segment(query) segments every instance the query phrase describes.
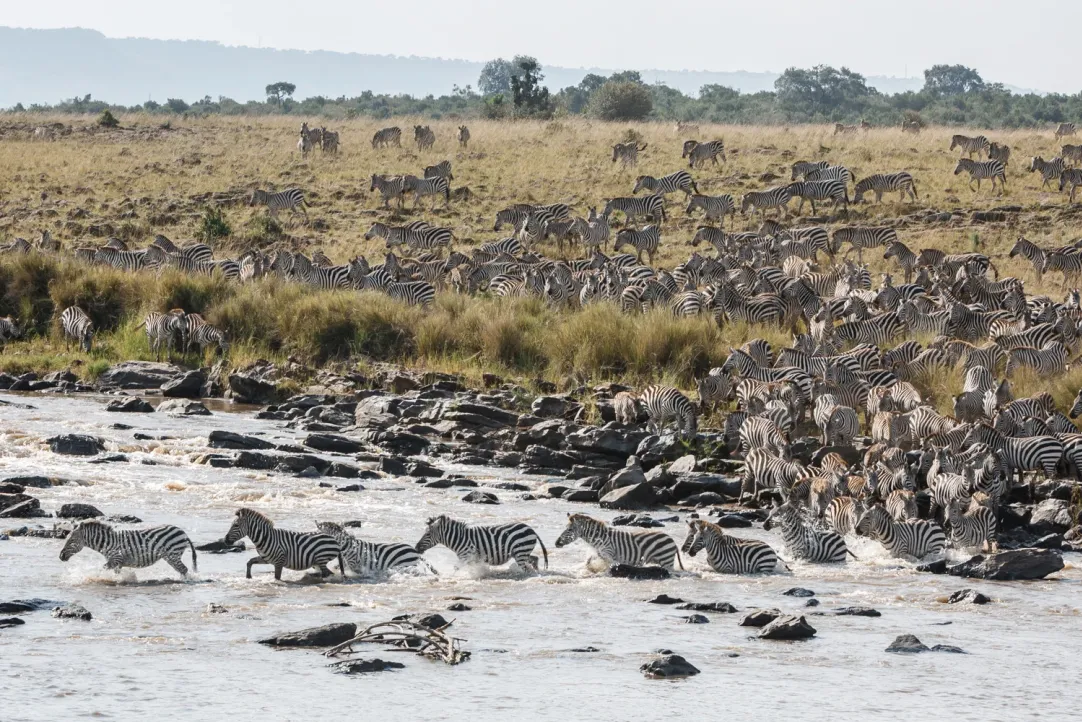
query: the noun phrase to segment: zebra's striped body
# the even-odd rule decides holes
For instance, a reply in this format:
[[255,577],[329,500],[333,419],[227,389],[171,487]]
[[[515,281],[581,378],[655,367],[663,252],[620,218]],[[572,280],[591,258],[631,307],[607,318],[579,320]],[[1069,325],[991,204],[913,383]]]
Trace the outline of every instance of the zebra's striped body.
[[977,192],[980,188],[981,179],[991,179],[994,191],[998,179],[1002,191],[1005,187],[1006,178],[1004,165],[1001,161],[993,160],[980,162],[971,160],[967,158],[961,158],[954,171],[954,175],[958,175],[965,170],[970,176],[969,185],[973,190],[973,180],[977,182]]
[[422,566],[433,571],[416,550],[407,544],[399,543],[375,543],[362,540],[351,534],[338,524],[330,522],[318,522],[316,526],[319,533],[329,536],[335,539],[342,551],[342,556],[348,569],[354,574],[364,577],[380,575],[396,569],[414,566]]
[[727,162],[723,141],[719,140],[714,140],[703,143],[696,143],[690,148],[685,143],[684,152],[684,156],[688,157],[689,161],[689,168],[702,167],[708,161],[712,162],[714,165],[718,165],[718,156],[723,162]]
[[732,196],[728,194],[717,196],[708,196],[695,194],[689,196],[685,211],[687,215],[691,215],[692,211],[697,208],[701,208],[704,212],[707,219],[711,220],[724,219],[725,215],[736,216],[736,205]]
[[648,217],[656,223],[660,223],[666,219],[666,214],[664,208],[664,198],[660,195],[649,195],[651,196],[614,198],[608,201],[600,217],[602,217],[607,223],[613,211],[621,211],[625,216],[626,222],[630,223],[636,218],[640,216]]
[[756,574],[773,572],[777,568],[778,560],[776,553],[768,544],[759,541],[742,539],[726,535],[720,526],[704,520],[688,520],[689,531],[681,550],[689,556],[694,556],[702,549],[706,550],[708,563],[714,571],[724,574]]
[[197,572],[197,557],[194,545],[184,531],[175,526],[167,525],[144,529],[119,531],[100,521],[88,520],[77,524],[69,535],[60,553],[60,560],[66,562],[76,553],[85,548],[90,548],[102,554],[106,559],[105,568],[119,573],[122,567],[141,568],[150,566],[163,558],[176,571],[186,577],[189,571],[182,560],[182,554],[190,549],[192,556],[192,569]]
[[694,437],[697,431],[697,417],[694,407],[689,399],[679,391],[669,386],[653,385],[644,389],[639,397],[649,416],[649,426],[651,433],[660,434],[667,423],[675,422],[682,436],[686,438]]
[[0,317],[0,345],[12,340],[19,338],[20,334],[19,327],[11,315],[4,317]]
[[1069,203],[1074,203],[1075,195],[1077,188],[1082,185],[1082,168],[1065,169],[1060,175],[1059,180],[1059,191],[1062,192],[1069,184],[1071,188],[1070,192]]
[[849,226],[836,229],[832,234],[831,245],[835,252],[839,251],[843,243],[849,243],[850,247],[843,256],[847,257],[855,249],[858,255],[858,263],[863,263],[862,253],[864,249],[886,246],[899,241],[897,232],[893,227],[887,226],[872,227],[868,226]]
[[371,178],[370,192],[379,191],[383,200],[383,208],[389,208],[389,200],[396,199],[399,209],[403,208],[405,185],[405,180],[403,176],[386,176],[373,174]]
[[449,181],[454,180],[451,163],[449,160],[445,160],[435,165],[425,167],[423,173],[424,178],[429,178],[440,177],[445,178]]
[[995,513],[986,507],[982,506],[970,509],[970,499],[958,499],[948,506],[948,515],[951,543],[957,548],[977,548],[986,549],[995,547],[997,532],[997,522]]
[[460,146],[464,149],[468,147],[468,144],[471,137],[470,132],[467,126],[463,125],[458,127],[458,133],[457,138]]
[[1040,156],[1031,157],[1030,172],[1036,172],[1040,174],[1042,178],[1042,189],[1047,189],[1052,180],[1060,177],[1065,168],[1065,163],[1063,157],[1056,157],[1046,161]]
[[416,551],[421,554],[439,544],[449,547],[464,563],[481,563],[491,565],[501,565],[513,559],[524,571],[538,571],[537,558],[531,555],[535,545],[540,545],[547,569],[548,563],[547,551],[539,535],[528,525],[521,523],[513,523],[489,526],[471,526],[445,515],[427,519],[427,529],[415,547]]
[[435,135],[429,126],[414,125],[415,141],[419,151],[427,150],[432,148],[435,142]]
[[985,136],[981,135],[974,137],[970,137],[963,135],[953,135],[949,150],[953,150],[957,147],[970,158],[976,153],[979,158],[987,154],[990,144],[988,140]]
[[382,129],[376,132],[373,137],[371,143],[373,149],[380,147],[386,147],[393,144],[396,147],[400,147],[401,141],[401,129],[397,126]]
[[254,190],[249,201],[249,206],[261,205],[266,206],[271,217],[276,217],[279,210],[287,209],[295,214],[298,209],[307,217],[306,204],[301,190],[297,188],[292,188],[277,192],[271,192],[263,190]]
[[638,177],[632,193],[636,194],[644,188],[653,194],[663,196],[678,190],[683,191],[688,198],[699,192],[695,182],[687,171],[682,170],[659,178],[643,175]]
[[618,251],[624,246],[630,246],[636,249],[636,262],[641,264],[643,252],[647,255],[649,264],[653,264],[654,255],[658,249],[660,241],[660,231],[657,225],[649,225],[640,230],[626,228],[619,231],[616,236],[613,250]]
[[784,545],[789,555],[794,559],[815,563],[839,563],[844,561],[848,550],[843,538],[836,533],[816,530],[806,523],[798,509],[790,503],[785,503],[775,509],[765,522],[764,529],[780,528]]
[[619,160],[624,168],[637,165],[638,159],[638,153],[646,149],[647,144],[642,144],[640,148],[638,143],[633,141],[629,143],[619,143],[613,146],[612,162],[614,163]]
[[569,514],[566,528],[554,544],[558,549],[580,539],[593,548],[600,558],[610,564],[626,564],[636,566],[655,565],[672,570],[679,559],[678,549],[675,541],[665,533],[648,531],[636,532],[615,529],[598,520],[582,514]]
[[835,208],[840,203],[848,207],[847,187],[844,181],[838,180],[823,180],[819,181],[799,181],[790,184],[787,189],[790,196],[800,198],[797,213],[801,212],[805,201],[810,201],[813,214],[817,212],[815,202],[820,201],[830,200]]
[[156,360],[160,360],[161,348],[165,347],[167,353],[171,354],[174,348],[184,348],[186,344],[184,337],[186,327],[184,322],[185,312],[180,309],[174,309],[165,314],[153,312],[145,317],[144,324],[149,348],[155,352]]
[[269,518],[251,508],[241,508],[236,511],[234,521],[223,540],[229,545],[247,536],[251,540],[259,555],[247,561],[246,578],[252,578],[251,569],[254,564],[274,565],[275,580],[280,580],[283,569],[302,571],[314,567],[319,568],[322,578],[331,575],[326,565],[337,558],[344,577],[345,567],[341,546],[333,537],[323,533],[308,533],[277,529]]
[[791,181],[796,181],[801,179],[805,179],[808,173],[828,168],[831,165],[826,161],[816,161],[812,162],[806,161],[799,161],[792,165]]
[[918,199],[914,179],[910,173],[902,171],[888,174],[876,174],[863,178],[856,184],[853,201],[855,203],[862,203],[864,194],[870,191],[874,192],[877,204],[881,202],[883,194],[887,192],[900,192],[900,201],[904,201],[907,195],[916,203]]
[[870,537],[882,543],[889,553],[897,557],[911,557],[917,559],[941,552],[946,545],[946,538],[941,528],[935,523],[922,520],[907,522],[895,522],[885,508],[876,506],[865,511],[857,524],[856,531],[858,535]]
[[93,341],[94,327],[88,315],[79,306],[71,306],[64,310],[60,317],[60,323],[62,334],[68,342],[73,341],[77,342],[86,353],[90,353]]
[[420,178],[407,174],[403,179],[403,192],[414,192],[415,210],[423,197],[432,196],[432,210],[435,209],[436,198],[441,195],[444,197],[444,207],[449,206],[450,194],[448,178],[442,177]]
[[792,197],[787,187],[778,187],[762,191],[745,193],[741,200],[741,214],[746,213],[749,208],[764,215],[768,209],[776,209],[781,213],[788,213],[787,206]]
[[1060,123],[1055,132],[1054,136],[1057,140],[1064,137],[1076,135],[1076,124],[1071,122],[1067,122],[1065,123]]

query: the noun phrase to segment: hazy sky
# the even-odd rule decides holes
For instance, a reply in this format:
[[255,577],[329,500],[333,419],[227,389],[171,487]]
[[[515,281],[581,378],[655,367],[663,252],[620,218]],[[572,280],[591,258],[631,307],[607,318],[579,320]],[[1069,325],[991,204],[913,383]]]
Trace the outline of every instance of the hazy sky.
[[1082,6],[1070,0],[872,0],[854,1],[758,0],[730,3],[707,0],[660,2],[656,0],[551,0],[530,4],[504,0],[405,0],[401,2],[322,0],[310,4],[288,0],[184,0],[172,3],[143,0],[50,0],[46,2],[3,2],[0,25],[39,28],[81,27],[99,30],[108,36],[214,40],[235,45],[485,60],[522,53],[536,56],[544,64],[573,67],[778,71],[790,66],[843,65],[867,75],[913,76],[935,63],[961,63],[977,68],[986,80],[1048,91],[1075,93],[1082,91],[1082,68],[1078,63]]

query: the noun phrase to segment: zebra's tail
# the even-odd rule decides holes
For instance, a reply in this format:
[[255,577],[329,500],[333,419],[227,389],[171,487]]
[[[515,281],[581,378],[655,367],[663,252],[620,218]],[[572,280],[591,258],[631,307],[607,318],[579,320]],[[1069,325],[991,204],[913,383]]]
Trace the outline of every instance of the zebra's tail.
[[677,549],[676,556],[677,563],[678,563],[681,571],[686,571],[686,570],[682,562],[682,561],[679,549]]
[[549,565],[548,558],[547,550],[540,536],[535,531],[535,535],[543,553],[545,564],[546,571]]
[[340,573],[344,581],[346,578],[346,567],[344,563],[344,559],[340,548],[338,554],[338,559],[340,567]]
[[854,559],[859,561],[859,557],[857,557],[847,546],[846,548],[846,553],[854,558]]
[[195,545],[189,537],[188,541],[189,545],[192,555],[192,568],[194,572],[198,572],[197,559],[197,555]]

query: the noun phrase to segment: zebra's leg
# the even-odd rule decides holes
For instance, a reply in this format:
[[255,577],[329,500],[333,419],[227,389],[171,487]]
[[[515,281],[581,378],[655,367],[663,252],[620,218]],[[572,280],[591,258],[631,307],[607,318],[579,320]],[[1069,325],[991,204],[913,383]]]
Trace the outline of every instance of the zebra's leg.
[[326,564],[317,564],[316,566],[320,573],[321,578],[325,578],[332,575],[332,573]]
[[275,580],[277,581],[281,581],[282,572],[284,567],[275,564],[274,572]]
[[538,573],[539,569],[538,567],[539,561],[537,557],[533,555],[525,553],[521,553],[514,558],[516,562],[524,571],[529,572]]
[[188,577],[188,570],[186,566],[183,562],[179,554],[174,557],[166,557],[167,563],[183,577]]
[[[252,578],[252,566],[256,564],[270,564],[261,556],[257,556],[252,558],[247,562],[246,575],[247,580]],[[279,579],[280,577],[280,571],[279,573]]]

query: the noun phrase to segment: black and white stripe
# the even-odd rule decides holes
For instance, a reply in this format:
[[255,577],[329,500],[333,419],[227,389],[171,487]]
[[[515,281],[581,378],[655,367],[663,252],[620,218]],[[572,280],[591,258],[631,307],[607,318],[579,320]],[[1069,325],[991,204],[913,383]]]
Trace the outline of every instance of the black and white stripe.
[[688,204],[685,210],[687,215],[691,215],[693,210],[699,208],[703,210],[707,219],[712,220],[724,219],[726,215],[736,216],[736,204],[732,195],[726,194],[719,196],[710,196],[694,194],[688,197]]
[[946,547],[946,538],[941,527],[933,522],[922,520],[903,522],[895,522],[886,509],[880,506],[873,506],[864,513],[857,523],[856,530],[857,535],[871,537],[880,542],[892,556],[920,559],[931,554],[937,554]]
[[696,435],[697,429],[697,416],[693,404],[685,395],[673,387],[662,385],[650,385],[642,391],[639,397],[649,416],[649,426],[651,433],[660,434],[668,423],[676,423],[680,434],[687,439]]
[[660,228],[655,225],[650,225],[638,230],[631,228],[624,228],[616,234],[613,250],[618,251],[625,246],[630,246],[636,249],[636,262],[641,264],[643,252],[647,255],[649,265],[653,264],[654,256],[658,249],[660,242]]
[[74,341],[79,344],[86,353],[90,353],[93,341],[94,329],[92,321],[83,309],[77,306],[71,306],[64,310],[60,317],[60,324],[62,333],[68,343]]
[[227,544],[232,544],[246,536],[251,540],[259,555],[247,561],[246,578],[252,578],[251,569],[254,564],[273,565],[275,580],[280,580],[283,569],[302,571],[314,567],[318,568],[323,578],[332,574],[327,566],[333,560],[338,559],[341,574],[346,574],[341,546],[333,537],[322,533],[311,533],[277,529],[268,517],[251,508],[241,508],[236,511],[234,520],[224,539]]
[[646,149],[647,144],[643,143],[641,146],[636,142],[631,142],[627,143],[618,143],[613,146],[612,162],[614,163],[619,160],[624,167],[628,167],[637,165],[638,159],[638,153]]
[[848,550],[843,538],[837,533],[816,530],[802,518],[800,510],[791,503],[785,503],[775,509],[764,523],[764,529],[769,530],[776,526],[780,528],[784,545],[788,554],[794,559],[815,563],[837,563],[845,561]]
[[1031,157],[1031,163],[1029,168],[1030,172],[1036,172],[1040,174],[1043,180],[1042,189],[1049,188],[1049,185],[1052,180],[1058,178],[1065,168],[1065,163],[1063,157],[1055,157],[1047,161],[1040,156]]
[[863,178],[856,184],[853,201],[855,203],[862,203],[864,194],[870,191],[875,193],[876,203],[881,203],[882,195],[887,192],[900,192],[900,201],[904,201],[907,195],[916,203],[918,199],[915,182],[911,174],[905,171],[886,174],[876,174]]
[[458,127],[458,133],[457,137],[460,147],[465,148],[467,147],[471,136],[470,132],[467,126],[463,125]]
[[414,125],[415,141],[419,150],[424,150],[431,149],[435,142],[435,135],[429,126]]
[[[722,140],[714,140],[701,143],[693,141],[689,141],[684,144],[684,153],[681,157],[688,157],[689,161],[689,168],[700,167],[704,166],[707,161],[711,162],[715,165],[719,165],[718,160],[719,156],[723,162],[728,162],[724,150],[724,144]],[[689,143],[693,144],[689,148]]]
[[[641,531],[630,531],[615,529],[600,521],[583,514],[568,514],[567,526],[555,542],[555,547],[560,548],[580,539],[592,548],[602,560],[610,564],[626,564],[636,566],[655,565],[671,570],[679,560],[678,546],[671,537],[663,532]],[[682,561],[679,568],[683,569]]]
[[787,207],[792,197],[787,187],[776,187],[762,191],[756,191],[745,193],[741,200],[741,213],[744,214],[750,208],[761,213],[765,216],[766,210],[775,209],[782,213],[788,213]]
[[84,548],[90,548],[102,554],[106,559],[105,569],[119,573],[122,567],[141,568],[150,566],[163,559],[176,571],[186,578],[188,570],[182,559],[182,554],[190,549],[192,556],[192,569],[197,572],[197,557],[194,545],[185,532],[176,526],[168,525],[136,530],[117,530],[105,523],[95,520],[87,520],[76,525],[69,535],[60,553],[60,559],[66,562],[75,554]]
[[306,204],[301,190],[297,188],[291,188],[278,192],[272,192],[258,189],[253,191],[248,206],[262,205],[267,207],[270,216],[276,217],[279,210],[287,209],[295,214],[298,209],[307,217]]
[[400,147],[401,139],[401,129],[396,126],[379,130],[373,136],[371,143],[373,149],[380,147],[386,147],[390,145]]
[[1072,122],[1066,122],[1064,123],[1060,123],[1055,132],[1054,136],[1057,140],[1063,137],[1070,136],[1074,136],[1076,133],[1076,124]]
[[524,571],[538,571],[538,559],[530,554],[536,545],[540,545],[547,569],[548,561],[547,551],[540,537],[535,530],[523,523],[514,523],[486,526],[472,526],[443,514],[427,520],[427,529],[414,548],[421,554],[439,544],[449,547],[464,563],[480,563],[490,565],[501,565],[513,559]]
[[773,572],[777,568],[778,560],[777,555],[769,545],[760,541],[743,539],[726,535],[719,525],[700,519],[688,520],[688,533],[681,550],[689,556],[694,556],[701,550],[706,549],[708,563],[715,572],[726,574],[756,574]]
[[991,179],[993,190],[995,189],[996,181],[1000,181],[1001,191],[1005,188],[1006,177],[1004,163],[994,160],[980,162],[965,158],[960,158],[953,175],[958,175],[965,170],[970,176],[969,185],[973,190],[973,181],[976,180],[977,184],[976,190],[979,191],[981,179]]
[[666,219],[666,215],[664,207],[664,197],[660,195],[651,195],[640,197],[621,197],[612,199],[608,201],[601,215],[607,222],[614,211],[619,211],[625,215],[625,221],[629,223],[639,216],[646,217],[658,224]]
[[444,160],[435,165],[425,167],[423,173],[424,178],[429,178],[440,177],[445,178],[449,181],[454,180],[451,163],[449,160]]
[[953,135],[949,150],[953,150],[957,147],[971,158],[975,152],[979,158],[986,154],[990,146],[988,139],[982,135],[971,137],[963,135]]
[[347,568],[355,575],[366,577],[381,575],[396,569],[415,566],[421,566],[430,571],[434,571],[414,548],[405,543],[377,543],[364,541],[356,537],[340,525],[332,522],[317,522],[316,526],[319,533],[332,537],[338,543]]
[[144,323],[149,349],[155,352],[156,360],[160,360],[161,350],[163,345],[169,355],[175,349],[183,349],[186,345],[184,334],[186,329],[184,321],[185,315],[184,311],[180,309],[174,309],[167,313],[151,312],[145,318]]
[[389,208],[389,200],[396,199],[399,208],[402,208],[404,200],[405,184],[405,180],[403,176],[389,176],[374,174],[371,177],[370,192],[374,192],[378,190],[382,196],[384,208]]
[[1060,175],[1059,190],[1061,193],[1069,184],[1071,187],[1069,203],[1074,203],[1075,195],[1077,188],[1082,185],[1082,168],[1065,169]]
[[422,198],[428,196],[432,196],[432,210],[435,209],[436,198],[441,194],[444,198],[444,207],[449,206],[450,194],[448,178],[443,177],[419,178],[412,175],[405,175],[403,179],[403,192],[414,192],[414,208],[416,209]]
[[637,194],[640,190],[645,189],[656,195],[666,195],[678,190],[683,191],[688,198],[700,192],[688,171],[681,170],[659,178],[646,175],[638,176],[632,194]]
[[792,165],[791,181],[796,181],[801,179],[805,179],[808,173],[828,168],[830,165],[828,161],[817,161],[813,162],[805,161],[798,161]]
[[948,507],[948,518],[951,542],[954,547],[963,549],[974,548],[994,548],[997,534],[997,522],[995,513],[983,505],[970,508],[971,499],[961,498],[952,502]]
[[789,184],[787,190],[790,196],[800,198],[797,214],[801,212],[805,201],[810,201],[813,214],[817,212],[815,202],[820,201],[830,200],[835,208],[840,202],[848,208],[847,186],[842,180],[825,180],[823,181],[800,181]]

